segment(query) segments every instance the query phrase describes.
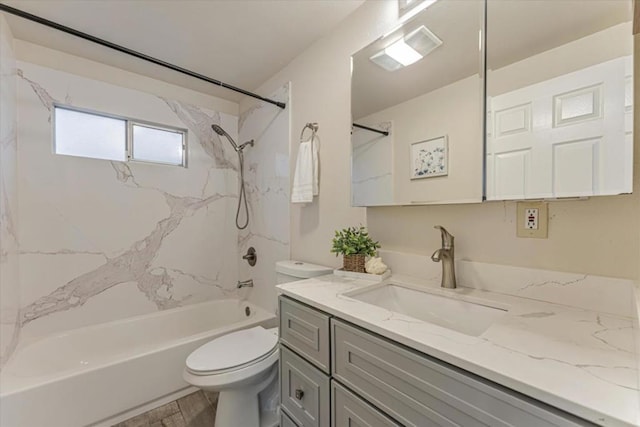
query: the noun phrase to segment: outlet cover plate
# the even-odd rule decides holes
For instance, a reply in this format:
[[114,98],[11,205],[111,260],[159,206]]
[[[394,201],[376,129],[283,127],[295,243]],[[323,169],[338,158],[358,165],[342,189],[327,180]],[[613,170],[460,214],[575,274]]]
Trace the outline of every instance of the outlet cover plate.
[[[545,202],[518,202],[517,205],[516,233],[517,237],[526,238],[537,238],[544,239],[548,238],[548,204]],[[526,229],[526,211],[529,209],[538,209],[538,229]]]

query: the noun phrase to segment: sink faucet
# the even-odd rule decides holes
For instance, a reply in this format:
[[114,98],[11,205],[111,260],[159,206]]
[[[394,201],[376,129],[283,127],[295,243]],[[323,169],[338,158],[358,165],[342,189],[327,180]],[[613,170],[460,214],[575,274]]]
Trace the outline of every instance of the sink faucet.
[[432,261],[437,262],[442,261],[442,276],[441,287],[445,288],[454,289],[456,288],[456,284],[454,260],[454,236],[449,233],[444,227],[437,225],[434,228],[441,230],[442,247],[434,252],[431,257]]

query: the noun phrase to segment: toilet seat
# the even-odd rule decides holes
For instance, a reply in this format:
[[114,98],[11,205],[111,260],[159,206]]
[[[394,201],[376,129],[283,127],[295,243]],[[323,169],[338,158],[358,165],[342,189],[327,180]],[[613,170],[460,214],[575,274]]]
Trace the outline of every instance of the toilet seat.
[[[186,369],[191,375],[201,376],[218,375],[227,373],[231,373],[235,372],[240,371],[248,367],[255,366],[259,369],[263,369],[271,364],[268,361],[274,353],[277,355],[278,347],[276,346],[268,353],[254,360],[247,362],[243,364],[228,368],[223,369],[211,370],[195,370],[187,366]],[[267,361],[267,363],[262,363],[263,361]]]
[[215,375],[238,371],[252,365],[264,365],[260,362],[268,360],[277,351],[278,335],[271,330],[267,330],[260,326],[234,332],[215,339],[203,345],[190,354],[186,361],[186,371],[193,375],[200,376]]
[[[257,395],[277,378],[279,353],[277,328],[266,330],[262,326],[230,333],[215,339],[195,350],[187,359],[183,373],[183,379],[189,384],[204,390],[219,392],[218,415],[224,420],[223,425],[237,425],[257,427],[259,400]],[[256,409],[256,413],[252,410],[245,414],[248,407]],[[239,425],[237,420],[243,420]]]

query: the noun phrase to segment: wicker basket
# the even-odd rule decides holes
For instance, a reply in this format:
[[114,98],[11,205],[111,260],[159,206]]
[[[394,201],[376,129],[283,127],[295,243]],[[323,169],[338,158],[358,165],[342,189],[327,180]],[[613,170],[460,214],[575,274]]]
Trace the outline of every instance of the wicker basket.
[[352,255],[343,255],[343,267],[345,271],[349,271],[361,273],[365,273],[365,254],[356,254]]

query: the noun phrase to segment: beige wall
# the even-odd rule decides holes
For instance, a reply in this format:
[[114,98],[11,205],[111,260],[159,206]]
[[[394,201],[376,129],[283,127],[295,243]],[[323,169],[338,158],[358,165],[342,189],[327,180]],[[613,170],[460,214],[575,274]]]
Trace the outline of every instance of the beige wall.
[[[476,75],[461,80],[365,117],[357,122],[373,126],[382,122],[392,122],[394,204],[426,203],[448,201],[463,203],[482,200],[482,144],[479,142],[482,134],[482,122],[481,79]],[[410,148],[413,143],[440,137],[447,136],[449,156],[447,176],[412,180],[410,174]]]
[[[379,239],[385,248],[428,255],[440,244],[439,233],[431,228],[434,224],[440,224],[448,228],[456,237],[456,256],[464,259],[510,265],[637,279],[640,272],[639,268],[640,242],[637,235],[640,227],[640,121],[637,117],[635,121],[634,187],[637,194],[620,196],[596,197],[586,200],[550,202],[549,207],[549,239],[518,239],[515,234],[516,202],[489,202],[481,204],[442,206],[371,208],[367,211],[368,225],[372,234]],[[635,75],[640,74],[640,46],[636,37],[635,42]],[[634,101],[637,105],[640,98],[636,89]]]
[[[316,43],[257,90],[261,93],[268,93],[288,81],[292,81],[292,162],[297,154],[296,142],[301,128],[308,121],[317,121],[320,126],[322,172],[320,197],[308,207],[292,206],[291,240],[292,257],[323,264],[338,265],[339,261],[329,251],[330,240],[334,229],[367,221],[373,235],[388,249],[396,249],[427,255],[440,245],[440,237],[432,225],[441,224],[447,227],[456,235],[457,253],[460,258],[494,263],[632,278],[638,278],[640,207],[639,195],[594,198],[586,201],[565,201],[550,203],[549,239],[543,240],[515,238],[515,204],[499,202],[468,205],[369,208],[365,209],[350,207],[349,175],[350,127],[350,55],[369,43],[392,26],[396,19],[395,2],[369,1],[344,21],[329,35]],[[638,167],[640,152],[636,138],[635,187],[640,190]],[[636,46],[636,57],[640,57],[639,50]],[[636,122],[636,133],[640,133]]]
[[368,44],[392,26],[397,16],[397,2],[368,1],[326,37],[317,42],[290,63],[256,91],[266,95],[291,80],[291,139],[292,143],[290,163],[293,168],[297,154],[300,133],[306,122],[318,122],[319,126],[321,172],[320,193],[313,203],[306,206],[291,205],[291,257],[334,267],[342,262],[329,252],[331,239],[335,229],[365,223],[365,208],[351,208],[350,202],[350,55]]
[[554,78],[617,58],[630,55],[633,51],[633,42],[628,36],[631,31],[631,23],[623,23],[573,41],[500,68],[492,67],[491,61],[487,63],[489,80],[487,90],[488,96],[495,96]]

